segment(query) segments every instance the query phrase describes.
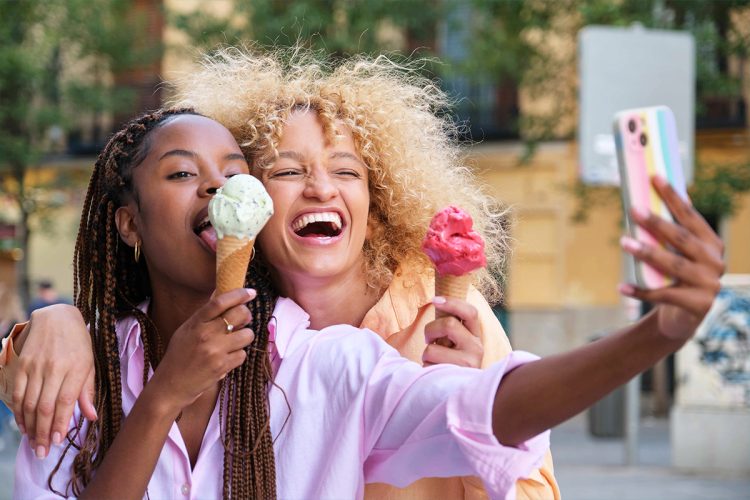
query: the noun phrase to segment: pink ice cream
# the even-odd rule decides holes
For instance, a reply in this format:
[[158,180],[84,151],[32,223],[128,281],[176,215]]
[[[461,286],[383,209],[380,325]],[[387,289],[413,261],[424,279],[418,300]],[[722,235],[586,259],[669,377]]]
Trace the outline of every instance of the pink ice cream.
[[473,221],[470,215],[459,208],[454,206],[448,206],[437,213],[433,218],[422,245],[422,249],[432,261],[439,275],[447,275],[462,276],[476,269],[487,266],[484,251],[484,242],[481,236],[472,229]]

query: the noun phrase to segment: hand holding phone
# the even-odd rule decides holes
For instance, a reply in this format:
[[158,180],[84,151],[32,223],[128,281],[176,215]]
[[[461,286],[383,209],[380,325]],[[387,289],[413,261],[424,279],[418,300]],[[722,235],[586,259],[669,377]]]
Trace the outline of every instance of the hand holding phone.
[[[621,190],[628,231],[632,238],[651,246],[663,246],[647,231],[631,220],[630,211],[633,208],[645,213],[649,212],[673,222],[672,215],[651,184],[651,177],[659,176],[665,179],[683,199],[687,199],[685,180],[679,150],[675,119],[671,110],[665,106],[652,107],[626,110],[616,113],[614,121],[614,130],[621,184]],[[640,288],[657,289],[670,285],[672,280],[656,269],[637,260],[634,264],[636,280]]]

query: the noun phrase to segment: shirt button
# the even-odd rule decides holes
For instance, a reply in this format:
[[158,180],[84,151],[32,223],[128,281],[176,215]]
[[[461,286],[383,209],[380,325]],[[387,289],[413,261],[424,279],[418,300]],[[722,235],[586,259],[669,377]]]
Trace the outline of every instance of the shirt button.
[[190,492],[190,488],[189,484],[186,483],[181,486],[181,492],[184,496],[188,496],[189,492]]

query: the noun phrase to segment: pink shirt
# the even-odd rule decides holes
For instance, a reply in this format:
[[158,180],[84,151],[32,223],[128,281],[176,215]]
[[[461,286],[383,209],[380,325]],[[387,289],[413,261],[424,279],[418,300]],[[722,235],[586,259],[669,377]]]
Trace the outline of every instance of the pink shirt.
[[[504,373],[534,358],[531,354],[515,352],[485,371],[446,365],[424,368],[400,356],[375,333],[345,325],[332,326],[319,331],[309,329],[309,316],[291,300],[281,298],[276,305],[273,331],[279,359],[275,382],[286,393],[292,413],[286,421],[289,410],[279,387],[270,387],[271,427],[275,442],[278,498],[362,498],[365,482],[387,482],[402,487],[422,477],[439,477],[474,474],[481,477],[492,498],[514,498],[514,482],[539,467],[550,442],[548,431],[515,448],[500,446],[491,431],[491,408],[494,395]],[[176,424],[172,426],[148,487],[149,498],[221,498],[223,453],[219,433],[218,410],[214,411],[208,425],[195,467],[191,470],[188,454]],[[118,322],[123,389],[123,410],[127,416],[142,388],[143,347],[137,322],[130,318]],[[24,437],[17,456],[14,498],[58,498],[47,489],[47,479],[63,448],[54,446],[47,460],[37,460]],[[68,480],[73,453],[68,454],[52,485],[63,492]]]

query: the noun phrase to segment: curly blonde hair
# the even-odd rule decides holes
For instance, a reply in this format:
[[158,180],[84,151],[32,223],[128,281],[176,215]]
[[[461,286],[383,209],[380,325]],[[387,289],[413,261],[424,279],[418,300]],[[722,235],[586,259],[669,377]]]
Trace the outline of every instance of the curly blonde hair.
[[294,110],[306,108],[316,111],[330,140],[335,137],[335,121],[339,120],[351,129],[356,147],[369,170],[370,207],[369,222],[373,230],[364,247],[368,284],[381,291],[388,286],[399,266],[407,265],[420,271],[431,269],[432,265],[420,248],[430,221],[436,211],[450,204],[460,206],[473,217],[476,230],[485,237],[488,268],[475,273],[475,284],[491,302],[500,298],[498,278],[502,279],[509,247],[506,211],[483,192],[473,174],[465,165],[461,149],[456,140],[460,128],[446,112],[451,104],[445,93],[432,81],[418,73],[425,61],[396,62],[387,56],[358,56],[334,62],[323,55],[299,48],[270,50],[229,47],[204,56],[200,68],[176,80],[175,105],[189,106],[225,125],[233,134],[253,166],[262,168],[274,159],[285,122]]

